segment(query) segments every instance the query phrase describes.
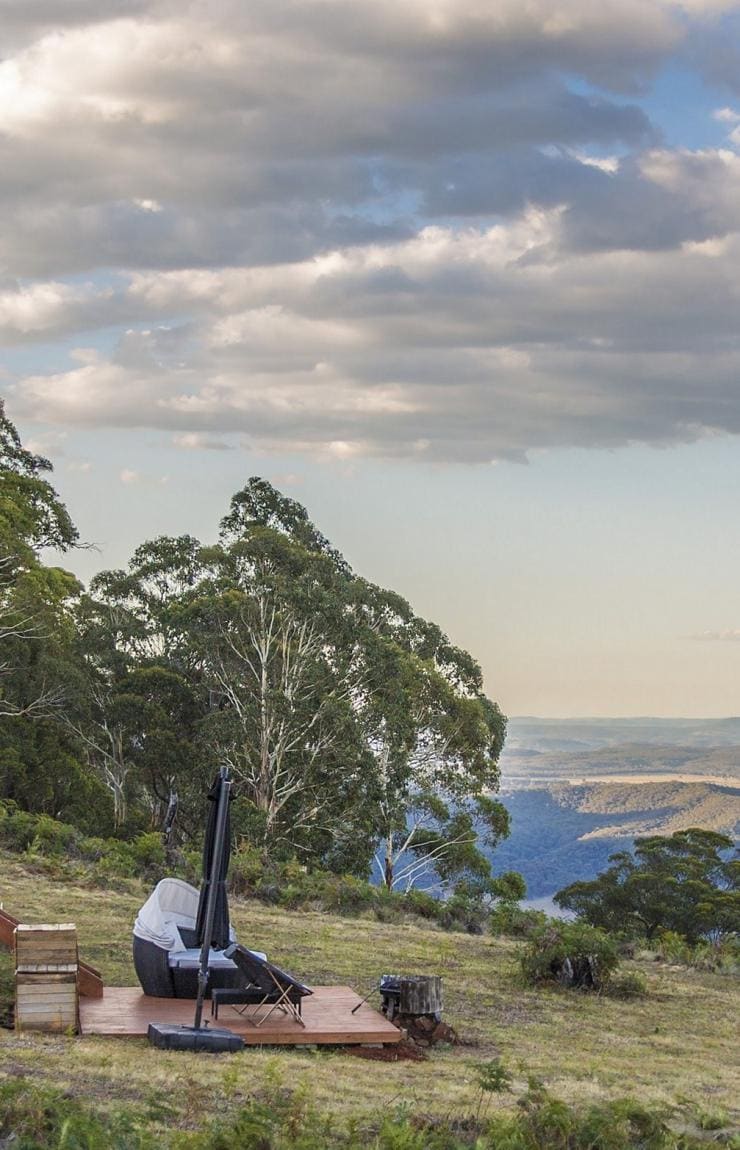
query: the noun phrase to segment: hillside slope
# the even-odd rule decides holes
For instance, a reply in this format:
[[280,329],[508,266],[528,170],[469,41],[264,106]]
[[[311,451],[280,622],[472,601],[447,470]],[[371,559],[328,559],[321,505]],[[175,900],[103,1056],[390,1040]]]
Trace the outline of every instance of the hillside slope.
[[[473,1113],[478,1103],[477,1064],[501,1055],[514,1074],[517,1089],[523,1088],[527,1074],[538,1074],[558,1097],[581,1103],[632,1094],[647,1102],[672,1105],[681,1097],[697,1104],[733,1108],[737,1062],[734,1023],[740,1001],[735,980],[648,962],[635,963],[648,979],[649,995],[643,1001],[625,1002],[568,992],[523,990],[515,978],[516,944],[504,940],[444,933],[410,922],[400,925],[360,919],[344,919],[316,912],[290,913],[258,904],[234,901],[233,915],[241,940],[267,951],[272,958],[312,983],[341,983],[368,990],[382,971],[441,973],[445,981],[445,1017],[461,1032],[463,1045],[432,1051],[428,1062],[368,1063],[340,1052],[257,1048],[231,1060],[161,1053],[136,1040],[17,1038],[9,1031],[0,1031],[0,1076],[29,1075],[82,1096],[133,1105],[149,1116],[165,1115],[167,1121],[188,1122],[204,1110],[227,1113],[246,1098],[280,1085],[305,1086],[316,1103],[354,1114],[393,1108],[404,1098],[424,1112],[441,1115]],[[133,882],[108,891],[55,883],[6,856],[0,858],[0,897],[7,909],[31,921],[73,920],[78,924],[82,956],[100,967],[107,981],[124,985],[135,982],[130,956],[131,923],[146,891]],[[505,1095],[497,1104],[512,1105]]]

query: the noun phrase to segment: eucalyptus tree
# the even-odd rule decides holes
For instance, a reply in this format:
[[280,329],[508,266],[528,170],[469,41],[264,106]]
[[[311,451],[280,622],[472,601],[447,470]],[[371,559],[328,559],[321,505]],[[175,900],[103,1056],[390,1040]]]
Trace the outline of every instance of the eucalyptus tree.
[[[165,812],[181,793],[185,798],[202,783],[197,743],[198,724],[204,711],[190,674],[195,660],[179,627],[169,619],[185,589],[192,585],[196,541],[187,537],[177,540],[162,539],[138,548],[127,571],[105,571],[93,579],[89,593],[80,598],[75,614],[82,675],[74,706],[65,709],[64,721],[83,746],[88,763],[112,796],[115,826],[124,827],[132,798],[139,813],[144,809],[152,825],[160,825]],[[182,813],[187,826],[189,808],[186,800]]]
[[41,548],[51,548],[63,552],[78,544],[79,536],[66,508],[46,477],[53,469],[49,460],[23,447],[18,431],[5,412],[3,402],[0,398],[0,555],[12,559],[14,569],[20,566],[37,564]]
[[47,714],[59,699],[59,686],[38,673],[39,656],[43,654],[41,640],[51,638],[49,630],[61,624],[63,607],[77,589],[76,581],[58,568],[43,566],[38,555],[42,548],[54,548],[63,552],[76,544],[78,535],[65,507],[45,476],[53,469],[48,460],[24,448],[17,430],[8,417],[0,399],[0,717]]
[[299,505],[256,477],[234,496],[215,545],[203,546],[191,537],[157,539],[138,548],[126,571],[105,572],[94,579],[90,594],[126,675],[136,666],[165,668],[186,683],[201,707],[192,740],[200,762],[229,762],[237,782],[236,822],[266,854],[296,855],[306,861],[367,874],[376,853],[387,886],[410,886],[431,868],[446,882],[461,874],[487,880],[491,870],[478,848],[481,837],[494,841],[507,831],[504,808],[490,797],[498,782],[497,760],[506,728],[502,714],[483,692],[480,668],[468,654],[452,645],[437,626],[419,618],[402,598],[359,578]]
[[0,796],[14,799],[25,807],[63,817],[95,806],[94,789],[81,761],[75,741],[61,730],[56,720],[68,703],[70,685],[75,676],[73,605],[82,589],[75,578],[61,567],[41,561],[44,548],[64,552],[77,545],[79,536],[66,508],[49,481],[52,463],[24,447],[0,400]]
[[492,798],[499,782],[498,759],[505,736],[505,719],[497,706],[484,695],[480,667],[468,653],[454,646],[437,625],[421,619],[401,597],[355,577],[356,609],[366,633],[360,652],[365,665],[365,689],[356,706],[373,761],[380,795],[375,815],[376,837],[375,862],[379,878],[388,888],[409,888],[423,879],[428,886],[432,874],[445,886],[458,877],[474,878],[483,885],[491,876],[490,865],[479,846],[493,846],[508,833],[508,817],[503,805]]
[[[360,799],[368,773],[359,770],[363,752],[350,703],[351,678],[336,641],[337,599],[331,588],[336,576],[333,558],[317,544],[315,551],[293,541],[281,527],[245,520],[244,498],[233,503],[218,545],[203,547],[190,537],[156,540],[137,549],[126,571],[104,572],[93,581],[89,603],[97,624],[91,628],[88,660],[92,674],[91,700],[113,684],[131,700],[127,683],[134,667],[157,668],[180,680],[191,694],[195,718],[188,729],[195,777],[201,777],[197,765],[229,763],[239,786],[234,824],[243,826],[267,854],[292,853],[346,868],[358,853],[366,806]],[[106,723],[113,701],[109,693],[106,704],[87,716],[87,730],[80,730],[107,780],[120,794],[136,765],[132,746]],[[171,779],[182,795],[184,771]],[[106,670],[95,665],[106,650]],[[148,790],[162,793],[153,777]]]
[[199,653],[199,670],[209,690],[211,710],[204,724],[204,735],[214,743],[219,757],[231,766],[241,794],[254,813],[250,832],[267,853],[296,853],[310,861],[334,858],[356,869],[366,867],[369,842],[366,826],[371,772],[352,704],[358,683],[342,605],[342,578],[331,555],[304,547],[275,527],[251,524],[236,537],[229,523],[222,533],[222,545],[203,552],[207,574],[192,597],[190,631],[192,647]]

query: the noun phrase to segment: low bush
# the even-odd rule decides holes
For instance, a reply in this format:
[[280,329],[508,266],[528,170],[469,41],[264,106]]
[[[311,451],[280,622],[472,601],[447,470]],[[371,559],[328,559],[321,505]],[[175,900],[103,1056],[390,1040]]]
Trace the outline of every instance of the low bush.
[[[294,860],[266,862],[258,848],[243,838],[232,852],[229,873],[229,888],[234,894],[290,909],[318,909],[344,915],[370,914],[385,922],[401,922],[410,915],[435,923],[443,930],[481,934],[489,924],[495,932],[527,937],[548,919],[540,912],[522,911],[513,903],[499,903],[493,913],[485,896],[461,883],[445,901],[425,891],[391,892],[358,877],[310,869]],[[74,826],[21,810],[13,801],[1,801],[0,806],[0,847],[16,853],[57,881],[77,881],[109,887],[116,885],[116,880],[142,879],[153,884],[167,873],[198,885],[201,878],[201,852],[193,849],[166,853],[159,833],[144,832],[128,838],[106,838],[87,836]]]
[[740,939],[736,937],[726,937],[716,940],[705,940],[691,945],[683,937],[672,931],[663,931],[658,938],[655,953],[656,958],[663,961],[717,973],[735,975],[740,971]]
[[392,892],[355,876],[339,875],[326,871],[309,869],[293,860],[278,862],[264,860],[258,850],[243,839],[233,852],[229,872],[229,887],[234,893],[288,909],[314,908],[346,915],[372,913],[383,922],[402,921],[405,916],[412,915],[434,922],[449,930],[478,930],[486,915],[482,910],[477,913],[461,899],[440,900],[425,891],[413,889],[406,893]]
[[611,977],[608,984],[608,993],[610,997],[624,1000],[628,1000],[643,997],[647,994],[647,982],[639,972],[631,971]]
[[36,815],[22,810],[12,801],[0,802],[0,847],[21,854],[29,861],[37,863],[55,877],[84,878],[106,884],[111,877],[157,879],[164,874],[165,856],[161,836],[155,832],[142,833],[128,840],[88,837],[73,826],[59,822],[44,814]]
[[548,917],[544,911],[521,907],[517,904],[508,903],[504,902],[496,906],[491,912],[489,920],[489,927],[492,935],[520,938],[528,938],[548,923]]
[[551,920],[534,932],[520,954],[520,965],[526,981],[533,985],[550,982],[585,990],[600,990],[606,987],[619,962],[617,947],[615,941],[599,929],[579,922],[566,922]]
[[0,804],[0,844],[11,851],[22,852],[28,849],[32,843],[35,835],[39,817],[33,815],[18,808],[15,802],[10,800]]

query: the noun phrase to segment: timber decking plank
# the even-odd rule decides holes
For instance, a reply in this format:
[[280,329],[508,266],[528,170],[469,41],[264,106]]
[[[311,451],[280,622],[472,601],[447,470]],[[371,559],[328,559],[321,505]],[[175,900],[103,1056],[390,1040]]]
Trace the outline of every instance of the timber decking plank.
[[[314,995],[303,1000],[303,1028],[289,1017],[275,1012],[263,1025],[257,1026],[231,1007],[222,1005],[217,1025],[239,1034],[247,1045],[270,1045],[399,1043],[403,1034],[383,1016],[364,1003],[354,1016],[350,1011],[362,1000],[350,987],[314,987]],[[106,987],[102,999],[83,999],[80,1003],[80,1033],[122,1037],[145,1037],[150,1022],[192,1025],[195,1004],[193,1000],[147,997],[136,987]]]

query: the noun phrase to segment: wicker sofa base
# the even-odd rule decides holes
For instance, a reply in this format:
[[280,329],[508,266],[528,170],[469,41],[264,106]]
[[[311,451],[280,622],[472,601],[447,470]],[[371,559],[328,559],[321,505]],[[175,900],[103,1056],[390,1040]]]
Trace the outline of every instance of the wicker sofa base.
[[[133,957],[135,970],[144,994],[156,997],[170,997],[192,999],[197,998],[197,969],[190,967],[171,967],[169,963],[169,952],[134,935],[133,944]],[[206,997],[210,997],[210,990],[216,988],[237,988],[243,980],[237,968],[210,968],[208,990]]]

